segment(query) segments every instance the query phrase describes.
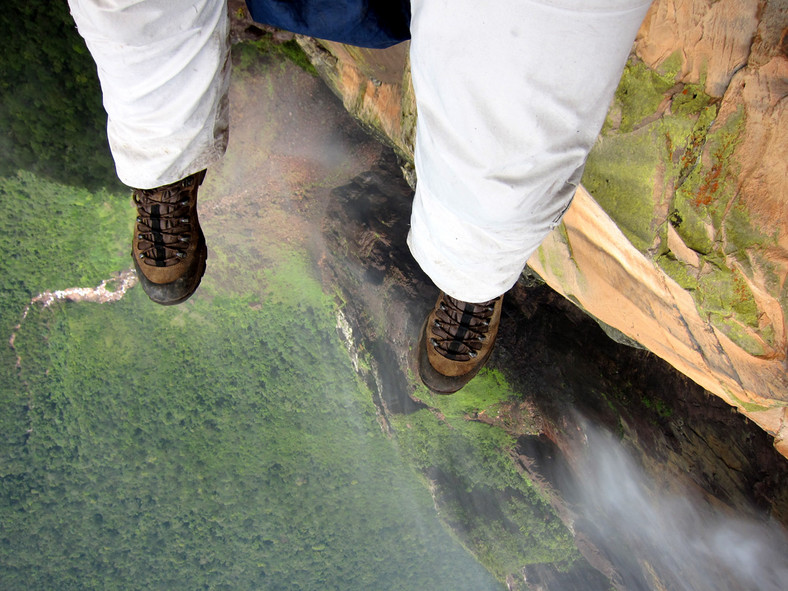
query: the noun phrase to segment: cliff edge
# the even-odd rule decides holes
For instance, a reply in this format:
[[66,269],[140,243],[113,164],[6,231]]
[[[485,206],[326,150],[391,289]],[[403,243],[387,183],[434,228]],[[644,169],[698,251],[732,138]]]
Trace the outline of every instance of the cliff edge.
[[[788,192],[785,187],[788,168],[788,0],[656,0],[643,23],[598,142],[589,157],[583,184],[561,226],[554,231],[528,263],[549,285],[598,320],[613,337],[644,346],[754,421],[774,437],[778,451],[788,457],[788,379],[786,314],[788,310]],[[386,139],[403,159],[405,176],[411,175],[416,112],[408,68],[407,43],[385,50],[369,50],[301,37],[297,39],[322,77],[363,125]]]

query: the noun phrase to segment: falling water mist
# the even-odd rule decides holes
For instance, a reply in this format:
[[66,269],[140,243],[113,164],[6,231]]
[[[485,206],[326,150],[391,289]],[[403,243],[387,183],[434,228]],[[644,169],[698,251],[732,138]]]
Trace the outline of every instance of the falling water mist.
[[667,487],[645,473],[620,442],[610,434],[582,420],[586,443],[578,455],[573,476],[565,474],[558,483],[575,505],[577,513],[576,526],[584,531],[613,567],[612,580],[617,587],[630,590],[639,589],[742,591],[783,590],[788,579],[788,539],[782,527],[771,521],[729,516],[723,509],[713,507],[698,495],[667,492]]

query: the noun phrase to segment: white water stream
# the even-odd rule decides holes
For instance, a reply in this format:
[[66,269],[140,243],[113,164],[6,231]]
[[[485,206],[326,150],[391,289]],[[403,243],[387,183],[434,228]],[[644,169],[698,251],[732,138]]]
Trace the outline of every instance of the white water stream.
[[620,576],[621,588],[629,590],[746,591],[782,591],[788,587],[788,539],[782,527],[776,523],[728,515],[723,509],[712,507],[689,493],[681,495],[664,492],[664,487],[645,474],[616,438],[586,423],[587,443],[575,477],[568,485],[582,518],[595,534],[594,538],[611,558]]

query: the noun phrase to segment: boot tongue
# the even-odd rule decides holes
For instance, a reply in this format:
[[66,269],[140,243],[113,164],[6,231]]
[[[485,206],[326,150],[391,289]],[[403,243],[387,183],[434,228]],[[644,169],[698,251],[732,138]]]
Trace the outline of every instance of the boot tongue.
[[[141,222],[138,222],[137,230],[140,234],[138,245],[146,264],[164,267],[177,264],[185,255],[189,245],[190,225],[188,201],[183,199],[183,193],[189,189],[191,182],[179,181],[170,185],[150,190],[135,190],[135,197]],[[188,240],[180,240],[181,235]]]
[[462,356],[474,357],[476,353],[482,346],[489,328],[489,320],[492,316],[494,308],[491,304],[494,300],[478,304],[461,301],[447,295],[441,305],[435,316],[437,323],[432,329],[432,334],[436,339],[434,345],[441,354],[450,358],[458,358]]

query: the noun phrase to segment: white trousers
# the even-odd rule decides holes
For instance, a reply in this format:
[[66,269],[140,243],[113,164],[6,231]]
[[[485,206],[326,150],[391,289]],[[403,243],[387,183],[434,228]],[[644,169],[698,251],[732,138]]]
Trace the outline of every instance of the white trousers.
[[418,180],[408,246],[421,267],[442,290],[463,301],[482,302],[502,294],[515,284],[527,260],[567,210],[580,179],[586,158],[601,128],[634,39],[651,0],[511,0],[481,3],[476,0],[412,0],[411,63],[418,117],[415,163]]
[[96,63],[102,90],[104,107],[108,114],[108,137],[118,176],[123,183],[135,188],[150,189],[177,181],[214,163],[223,156],[227,146],[229,119],[227,92],[231,67],[229,56],[229,23],[225,0],[69,0],[72,16]]
[[[600,129],[638,29],[652,0],[503,0],[481,3],[476,0],[412,0],[411,64],[418,114],[415,163],[418,180],[408,243],[416,260],[440,289],[463,301],[480,302],[496,297],[514,285],[529,257],[558,223],[571,202],[589,152]],[[172,182],[210,165],[221,156],[226,146],[228,59],[226,7],[223,0],[70,0],[73,16],[96,61],[109,120],[110,144],[120,180],[136,188],[151,188]]]

